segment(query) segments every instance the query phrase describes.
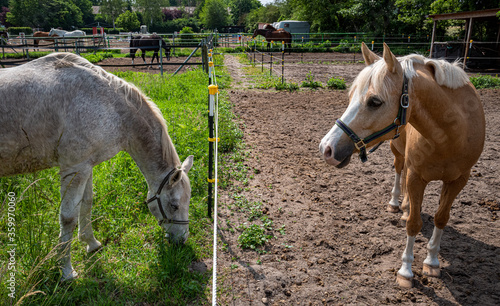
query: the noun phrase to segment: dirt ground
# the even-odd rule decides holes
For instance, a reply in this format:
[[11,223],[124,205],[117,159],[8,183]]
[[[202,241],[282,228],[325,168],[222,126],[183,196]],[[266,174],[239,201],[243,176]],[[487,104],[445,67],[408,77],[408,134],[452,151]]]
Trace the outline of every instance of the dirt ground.
[[[237,243],[239,225],[247,221],[246,216],[229,207],[236,201],[231,190],[221,191],[219,214],[221,239],[226,245],[219,254],[218,273],[222,277],[221,286],[227,289],[220,298],[220,305],[369,305],[392,304],[431,305],[500,305],[500,222],[498,216],[500,208],[499,152],[500,148],[500,90],[479,90],[486,113],[487,127],[486,144],[480,160],[474,167],[468,184],[455,200],[449,224],[445,229],[439,256],[442,274],[439,279],[422,276],[422,265],[427,253],[426,246],[433,229],[433,217],[438,205],[441,182],[431,182],[426,190],[422,214],[424,225],[416,240],[413,270],[415,274],[414,289],[401,289],[395,281],[406,239],[406,232],[399,222],[400,214],[385,212],[394,180],[393,159],[388,144],[384,145],[363,164],[354,156],[349,166],[340,170],[329,166],[321,159],[318,147],[320,141],[348,105],[347,91],[317,90],[303,90],[293,93],[270,90],[248,90],[248,84],[244,74],[240,72],[241,65],[235,57],[226,54],[226,64],[237,86],[229,90],[229,96],[240,119],[249,156],[245,161],[251,176],[247,186],[239,185],[245,189],[242,194],[250,201],[262,202],[262,212],[272,219],[275,230],[284,226],[285,235],[273,230],[274,238],[267,243],[266,254],[241,249]],[[301,82],[309,70],[313,71],[321,82],[333,76],[342,76],[350,84],[364,65],[341,63],[344,59],[328,54],[308,54],[310,60],[305,59],[306,64],[288,64],[284,75]]]

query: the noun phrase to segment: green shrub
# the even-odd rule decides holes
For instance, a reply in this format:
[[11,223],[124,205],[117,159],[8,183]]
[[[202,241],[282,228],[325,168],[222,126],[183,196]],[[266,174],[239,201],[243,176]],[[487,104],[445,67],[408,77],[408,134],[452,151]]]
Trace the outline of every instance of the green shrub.
[[489,75],[478,75],[476,76],[470,77],[470,82],[474,85],[476,89],[493,88],[500,88],[500,79],[498,75],[494,77]]
[[327,87],[331,89],[338,89],[342,90],[347,88],[345,81],[342,77],[331,77],[327,82]]
[[32,35],[33,33],[33,32],[32,28],[28,27],[9,27],[8,31],[9,33],[9,35],[16,36],[20,34],[18,33],[25,33],[25,35]]

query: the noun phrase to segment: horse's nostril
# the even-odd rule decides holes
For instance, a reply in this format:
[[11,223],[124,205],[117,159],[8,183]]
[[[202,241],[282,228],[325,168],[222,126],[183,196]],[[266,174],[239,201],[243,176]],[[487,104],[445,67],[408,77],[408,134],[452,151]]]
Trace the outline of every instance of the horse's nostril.
[[325,159],[328,159],[332,157],[333,153],[333,152],[330,146],[326,146],[325,150],[324,151],[324,155]]

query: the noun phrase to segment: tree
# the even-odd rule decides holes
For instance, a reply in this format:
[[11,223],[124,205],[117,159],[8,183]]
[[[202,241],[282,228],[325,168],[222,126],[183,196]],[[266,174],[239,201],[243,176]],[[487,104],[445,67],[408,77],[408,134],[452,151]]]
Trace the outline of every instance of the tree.
[[73,1],[61,0],[11,0],[10,5],[10,11],[7,15],[7,21],[17,26],[23,26],[40,27],[46,29],[53,27],[61,27],[67,29],[71,29],[74,27],[78,27],[83,25],[83,15],[82,11]]
[[261,7],[257,9],[253,10],[246,15],[245,26],[246,24],[246,30],[252,32],[257,29],[258,23],[272,23],[278,21],[282,16],[278,6],[271,4],[269,4],[264,7]]
[[94,22],[94,16],[92,6],[92,2],[89,0],[72,0],[75,5],[81,10],[82,14],[83,23],[86,24],[90,24]]
[[233,24],[237,25],[241,25],[245,23],[245,20],[246,16],[249,12],[262,6],[259,1],[255,0],[231,0],[230,2],[230,6]]
[[135,12],[127,11],[118,16],[116,20],[116,24],[120,27],[124,28],[125,30],[130,32],[136,30],[140,28],[140,23],[137,16]]
[[136,6],[143,14],[144,21],[148,22],[152,25],[154,21],[161,21],[163,16],[162,9],[160,9],[164,6],[168,6],[168,0],[135,0]]
[[122,0],[102,0],[101,7],[100,5],[100,10],[101,14],[105,16],[108,21],[112,22],[113,26],[114,29],[115,27],[115,21],[118,16],[124,12],[124,8],[126,4],[126,2]]
[[227,9],[227,5],[221,0],[206,0],[202,10],[200,14],[200,21],[206,28],[210,29],[214,29],[223,27],[229,25],[230,19],[229,14]]
[[395,4],[398,9],[397,19],[401,24],[400,29],[406,33],[415,33],[427,31],[429,30],[428,23],[429,22],[426,16],[430,14],[430,7],[433,1],[434,0],[396,0]]

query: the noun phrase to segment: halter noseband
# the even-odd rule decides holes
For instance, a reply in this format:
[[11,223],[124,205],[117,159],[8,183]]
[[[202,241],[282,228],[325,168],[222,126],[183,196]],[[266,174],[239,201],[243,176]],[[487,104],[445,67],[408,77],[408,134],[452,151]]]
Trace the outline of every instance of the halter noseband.
[[[397,117],[389,126],[362,139],[340,119],[336,119],[336,125],[340,127],[351,139],[354,143],[356,148],[360,151],[359,156],[362,162],[367,162],[367,155],[366,148],[367,144],[376,139],[381,137],[395,129],[396,129],[396,135],[392,138],[394,139],[398,138],[400,134],[399,132],[399,128],[407,123],[407,117],[406,119],[407,110],[409,106],[408,83],[408,78],[403,74],[403,85],[402,94],[400,98],[400,105]],[[383,140],[370,150],[370,154],[377,149],[383,142]],[[395,123],[399,120],[399,124]]]
[[177,169],[175,168],[169,172],[163,180],[160,185],[156,194],[145,202],[145,204],[149,204],[151,202],[156,200],[161,214],[163,218],[162,220],[158,221],[159,227],[160,225],[161,227],[162,223],[172,224],[178,224],[182,225],[189,224],[189,220],[177,220],[168,218],[164,210],[160,199],[159,196],[163,188]]

